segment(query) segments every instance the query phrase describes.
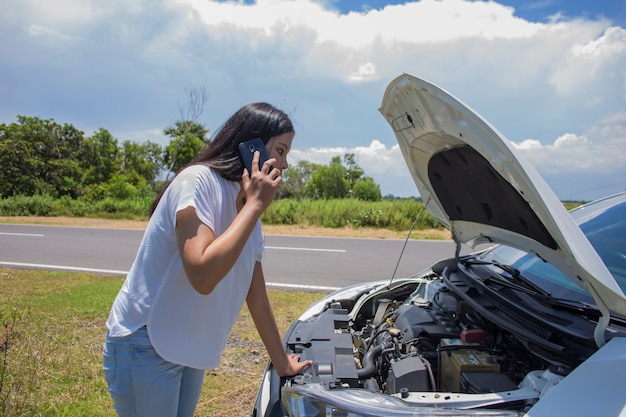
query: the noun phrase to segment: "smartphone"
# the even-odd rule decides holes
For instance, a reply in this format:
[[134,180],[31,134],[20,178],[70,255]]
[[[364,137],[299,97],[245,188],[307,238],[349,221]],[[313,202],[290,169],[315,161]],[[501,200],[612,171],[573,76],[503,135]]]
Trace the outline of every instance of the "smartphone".
[[[269,160],[269,155],[265,146],[261,138],[256,138],[240,143],[238,146],[239,151],[245,166],[250,174],[252,174],[252,161],[255,151],[260,151],[259,167],[260,170],[265,161]],[[272,167],[270,167],[271,172]]]

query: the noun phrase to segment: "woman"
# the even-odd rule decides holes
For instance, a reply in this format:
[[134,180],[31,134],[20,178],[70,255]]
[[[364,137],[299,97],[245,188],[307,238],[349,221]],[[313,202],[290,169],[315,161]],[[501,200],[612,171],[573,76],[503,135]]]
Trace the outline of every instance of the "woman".
[[[188,166],[180,171],[153,204],[150,219],[133,265],[112,307],[107,323],[107,336],[104,348],[104,367],[106,380],[119,416],[193,416],[200,393],[205,369],[217,367],[228,336],[245,300],[263,342],[276,369],[281,376],[295,375],[312,363],[285,353],[267,296],[262,266],[263,237],[259,218],[273,199],[281,181],[295,132],[289,116],[265,102],[242,107],[221,127],[205,150]],[[258,169],[259,153],[254,154],[252,173],[245,170],[238,151],[238,144],[256,137],[262,138],[271,158]]]

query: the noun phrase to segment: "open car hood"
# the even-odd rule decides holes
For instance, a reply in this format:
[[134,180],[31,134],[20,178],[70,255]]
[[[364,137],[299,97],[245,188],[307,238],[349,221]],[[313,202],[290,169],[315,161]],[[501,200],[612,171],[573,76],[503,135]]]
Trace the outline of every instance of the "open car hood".
[[595,340],[604,339],[604,328],[608,322],[608,309],[626,316],[626,297],[579,227],[550,188],[531,165],[518,156],[508,140],[477,113],[444,90],[428,82],[410,75],[404,74],[392,81],[387,88],[379,110],[392,127],[402,153],[426,207],[432,216],[450,229],[456,241],[473,247],[477,244],[490,242],[504,244],[535,254],[560,269],[577,284],[590,293],[603,313],[603,325],[599,324]]

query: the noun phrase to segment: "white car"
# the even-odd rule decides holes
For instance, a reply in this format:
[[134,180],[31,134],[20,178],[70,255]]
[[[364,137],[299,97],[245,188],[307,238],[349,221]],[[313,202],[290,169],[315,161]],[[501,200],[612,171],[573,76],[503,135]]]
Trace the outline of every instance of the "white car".
[[[517,156],[507,140],[485,120],[444,90],[414,76],[402,75],[388,85],[380,110],[394,132],[412,176],[429,213],[450,229],[458,248],[456,253],[411,277],[355,285],[329,295],[311,307],[291,326],[284,339],[287,351],[314,361],[314,365],[293,378],[279,378],[269,362],[252,413],[254,417],[373,416],[626,416],[626,410],[626,192],[578,208],[568,213],[549,187],[530,165]],[[461,244],[472,246],[487,243],[487,248],[460,257]]]

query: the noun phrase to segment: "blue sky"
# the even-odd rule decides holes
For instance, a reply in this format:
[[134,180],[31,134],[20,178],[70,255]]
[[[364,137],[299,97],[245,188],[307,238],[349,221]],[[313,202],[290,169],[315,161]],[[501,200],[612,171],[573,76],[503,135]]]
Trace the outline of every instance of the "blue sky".
[[530,161],[561,199],[592,199],[626,189],[626,7],[623,1],[473,1],[455,0],[385,1],[283,0],[231,1],[191,0],[46,0],[3,0],[0,11],[0,123],[13,123],[18,115],[36,116],[74,125],[89,135],[102,126],[119,140],[150,141],[167,144],[162,129],[180,119],[180,109],[190,89],[205,89],[209,96],[200,121],[212,132],[240,106],[253,101],[268,101],[289,112],[298,129],[291,160],[328,163],[333,156],[354,152],[362,168],[380,184],[383,194],[407,196],[418,195],[388,125],[377,111],[388,82],[405,72],[438,84],[475,109],[511,141],[522,156]]
[[[602,16],[611,19],[613,23],[625,27],[626,19],[626,2],[621,0],[503,0],[497,3],[515,8],[515,16],[534,22],[548,22],[554,16],[559,14],[568,19],[582,17],[592,19]],[[373,8],[380,9],[389,4],[399,5],[407,2],[399,0],[373,0],[365,2],[364,1],[332,1],[328,3],[345,14],[351,11],[359,12]]]

